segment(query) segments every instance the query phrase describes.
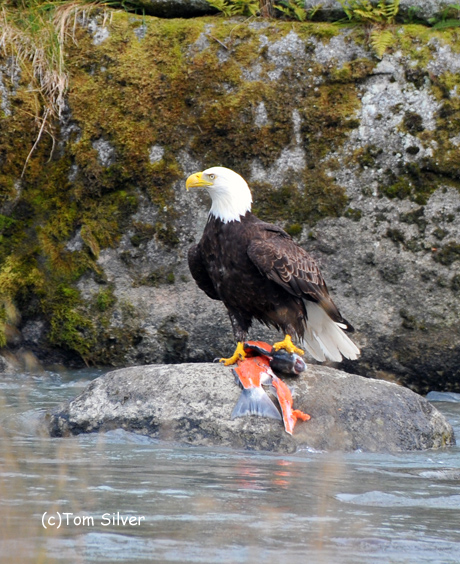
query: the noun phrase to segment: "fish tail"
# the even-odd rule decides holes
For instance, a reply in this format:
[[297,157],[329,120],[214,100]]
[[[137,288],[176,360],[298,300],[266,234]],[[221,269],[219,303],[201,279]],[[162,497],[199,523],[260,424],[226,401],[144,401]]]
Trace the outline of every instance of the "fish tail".
[[263,389],[258,387],[256,388],[251,388],[243,389],[239,398],[232,412],[231,418],[234,419],[234,418],[252,414],[280,420],[282,419],[281,415],[275,405]]

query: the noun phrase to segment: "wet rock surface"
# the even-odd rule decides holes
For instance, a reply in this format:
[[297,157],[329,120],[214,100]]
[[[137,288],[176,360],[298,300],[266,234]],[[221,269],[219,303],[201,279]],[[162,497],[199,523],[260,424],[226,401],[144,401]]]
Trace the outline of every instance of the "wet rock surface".
[[383,381],[372,380],[322,366],[311,366],[298,378],[284,379],[293,391],[294,407],[310,414],[312,419],[307,422],[298,422],[292,437],[284,431],[282,422],[257,416],[247,416],[231,420],[231,413],[240,393],[230,369],[218,364],[194,364],[141,366],[117,370],[96,379],[76,398],[62,405],[46,416],[46,424],[52,436],[59,437],[121,428],[163,440],[178,441],[194,445],[211,445],[280,452],[293,452],[299,449],[346,451],[393,452],[437,448],[455,444],[452,428],[441,413],[422,397],[406,388]]

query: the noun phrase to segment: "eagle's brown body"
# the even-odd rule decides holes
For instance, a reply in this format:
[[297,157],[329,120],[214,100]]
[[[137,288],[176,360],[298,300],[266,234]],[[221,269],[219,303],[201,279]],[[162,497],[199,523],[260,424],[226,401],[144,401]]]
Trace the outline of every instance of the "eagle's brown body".
[[302,346],[317,360],[341,361],[343,357],[355,360],[360,352],[358,348],[344,332],[354,330],[342,317],[329,295],[326,285],[315,261],[304,249],[295,243],[287,233],[277,226],[261,221],[251,213],[252,195],[246,182],[240,175],[224,167],[213,167],[204,171],[193,174],[187,178],[186,188],[205,188],[211,197],[211,207],[207,224],[200,242],[190,249],[188,258],[191,272],[198,285],[210,298],[223,301],[228,311],[238,345],[232,357],[222,360],[227,364],[233,364],[244,352],[242,342],[247,339],[247,333],[253,318],[282,330],[286,338],[273,346],[293,352],[304,353],[291,342],[291,334],[302,340]]
[[279,227],[262,221],[248,211],[239,221],[224,222],[211,214],[199,244],[190,248],[188,256],[190,270],[199,287],[212,299],[221,300],[227,307],[237,341],[245,340],[253,318],[290,334],[295,334],[300,338],[304,337],[307,320],[306,302],[317,302],[332,320],[352,329],[342,317],[330,297],[324,280],[315,261],[306,251],[296,244],[286,232]]

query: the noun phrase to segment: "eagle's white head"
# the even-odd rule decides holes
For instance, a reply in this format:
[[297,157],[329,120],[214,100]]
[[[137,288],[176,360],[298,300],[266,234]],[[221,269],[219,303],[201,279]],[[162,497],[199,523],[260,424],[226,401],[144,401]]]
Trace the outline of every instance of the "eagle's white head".
[[221,219],[224,223],[232,221],[240,221],[241,217],[251,210],[252,196],[249,188],[246,182],[239,174],[225,167],[213,167],[204,171],[193,174],[187,178],[186,185],[187,190],[193,187],[205,187],[212,199],[211,208],[209,214]]

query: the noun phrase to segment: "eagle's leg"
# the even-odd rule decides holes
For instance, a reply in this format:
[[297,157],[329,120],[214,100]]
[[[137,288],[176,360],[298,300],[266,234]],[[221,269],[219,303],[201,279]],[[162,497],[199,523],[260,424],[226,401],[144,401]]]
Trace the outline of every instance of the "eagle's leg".
[[228,366],[235,363],[239,360],[246,358],[246,354],[243,345],[244,341],[247,340],[247,333],[251,322],[246,320],[237,312],[229,308],[228,311],[229,317],[231,322],[234,335],[237,342],[237,346],[232,356],[228,358],[223,358],[219,359],[219,362],[223,362],[225,366]]
[[221,358],[220,357],[219,362],[223,362],[224,365],[227,366],[234,364],[239,360],[245,359],[246,355],[246,354],[244,350],[243,342],[239,341],[235,350],[232,356],[228,358]]
[[300,355],[304,355],[304,351],[301,349],[295,346],[292,342],[291,336],[287,334],[286,333],[284,340],[280,342],[274,343],[273,348],[277,351],[281,349],[285,350],[289,353],[296,353]]

